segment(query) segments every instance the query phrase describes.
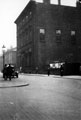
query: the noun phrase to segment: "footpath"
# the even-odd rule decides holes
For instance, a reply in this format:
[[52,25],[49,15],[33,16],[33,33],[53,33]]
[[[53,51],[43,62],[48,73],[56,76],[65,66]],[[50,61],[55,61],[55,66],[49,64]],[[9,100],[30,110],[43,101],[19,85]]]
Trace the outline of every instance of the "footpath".
[[9,79],[5,80],[4,79],[2,74],[0,72],[0,88],[5,88],[18,87],[28,86],[29,84],[25,81],[18,78],[12,78],[11,81]]
[[70,75],[68,76],[62,76],[62,77],[59,75],[49,75],[49,76],[46,74],[29,74],[21,73],[19,76],[20,78],[12,78],[12,80],[11,81],[7,80],[4,80],[1,73],[0,74],[0,88],[6,88],[15,87],[19,87],[28,86],[29,85],[26,80],[20,79],[21,77],[22,75],[27,76],[34,76],[43,77],[47,77],[52,78],[50,77],[55,78],[69,79],[80,80],[81,80],[81,76]]
[[33,74],[21,73],[20,75],[33,76],[45,77],[49,76],[48,77],[53,77],[66,79],[74,79],[81,80],[81,76],[79,75],[69,75],[65,76],[67,75],[62,76],[58,75],[50,75],[48,76],[47,74]]

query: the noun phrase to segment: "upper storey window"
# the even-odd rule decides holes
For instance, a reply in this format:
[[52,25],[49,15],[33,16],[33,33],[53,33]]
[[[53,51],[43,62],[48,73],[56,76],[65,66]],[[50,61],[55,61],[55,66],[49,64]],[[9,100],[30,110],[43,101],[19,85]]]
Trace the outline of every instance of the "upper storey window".
[[73,29],[71,32],[71,44],[75,45],[76,43],[76,33]]
[[61,30],[56,30],[56,35],[61,35]]
[[62,31],[59,29],[57,29],[56,32],[56,41],[57,43],[61,43],[61,37]]
[[40,28],[39,33],[40,31],[40,41],[45,41],[45,29],[44,28]]
[[40,33],[45,34],[45,29],[40,29]]
[[71,31],[71,36],[75,36],[75,31]]

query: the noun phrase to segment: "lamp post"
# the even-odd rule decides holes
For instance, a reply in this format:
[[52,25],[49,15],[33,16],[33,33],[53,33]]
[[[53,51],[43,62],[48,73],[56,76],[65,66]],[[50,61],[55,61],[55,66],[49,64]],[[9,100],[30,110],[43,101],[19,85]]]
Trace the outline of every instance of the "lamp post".
[[6,48],[3,44],[2,48],[3,56],[3,68],[4,70],[5,60],[5,48]]

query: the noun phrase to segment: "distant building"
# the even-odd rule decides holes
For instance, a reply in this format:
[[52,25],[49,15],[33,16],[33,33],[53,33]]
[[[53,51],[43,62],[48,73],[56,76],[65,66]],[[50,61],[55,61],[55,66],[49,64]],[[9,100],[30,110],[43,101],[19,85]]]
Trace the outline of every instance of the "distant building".
[[[16,60],[17,56],[17,53],[16,55],[17,51],[16,48],[12,48],[8,49],[6,52],[5,50],[4,57],[4,64],[13,64],[16,68],[17,64],[17,58]],[[0,58],[0,70],[4,69],[3,68],[3,55],[1,55]]]
[[0,71],[4,70],[3,69],[3,56],[1,54],[0,59]]
[[58,0],[58,5],[50,4],[50,0],[43,0],[43,3],[40,3],[33,0],[30,0],[26,7],[24,9],[18,17],[15,22],[17,26],[17,62],[18,68],[22,67],[23,72],[32,71],[37,67],[42,70],[46,68],[47,65],[55,61],[65,62],[76,63],[81,63],[81,2],[77,0],[76,7],[65,6],[61,5],[61,2],[62,1]]
[[12,49],[8,49],[5,53],[5,64],[12,64],[16,66],[16,50],[17,52],[16,48],[10,48]]

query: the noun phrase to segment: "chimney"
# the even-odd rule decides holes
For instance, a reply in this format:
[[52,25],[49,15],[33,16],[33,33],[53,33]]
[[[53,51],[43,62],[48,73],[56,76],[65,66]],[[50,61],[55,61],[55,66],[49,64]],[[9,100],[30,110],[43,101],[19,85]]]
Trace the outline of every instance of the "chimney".
[[77,0],[76,2],[76,6],[81,8],[81,0]]
[[61,0],[58,0],[58,5],[61,5]]
[[50,0],[43,0],[43,3],[48,4],[50,4]]

